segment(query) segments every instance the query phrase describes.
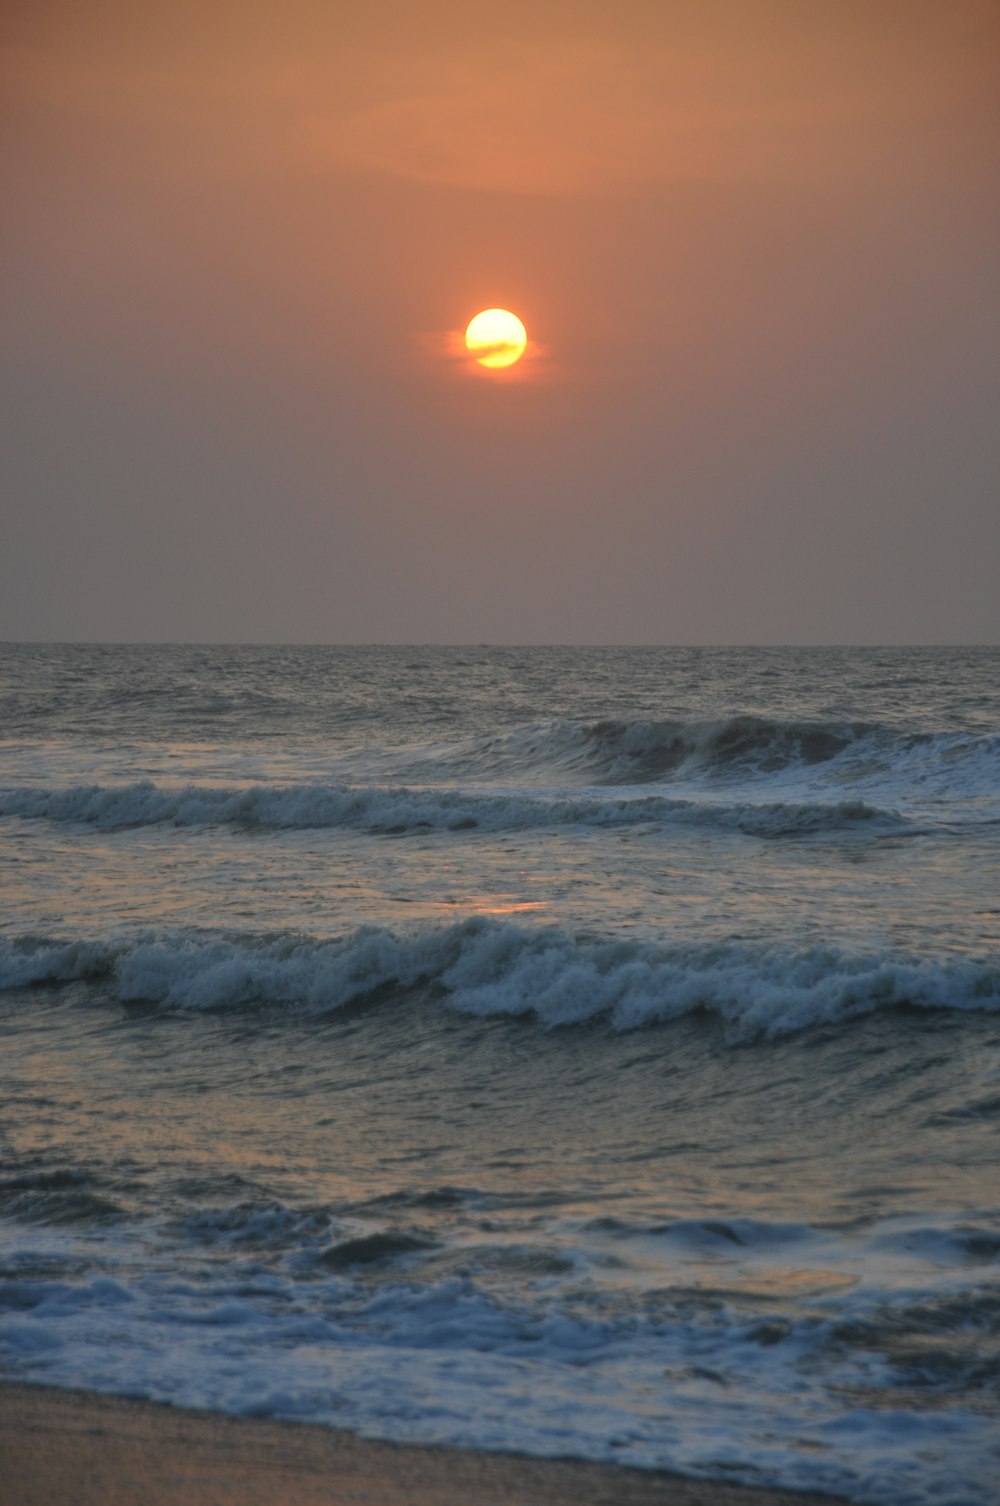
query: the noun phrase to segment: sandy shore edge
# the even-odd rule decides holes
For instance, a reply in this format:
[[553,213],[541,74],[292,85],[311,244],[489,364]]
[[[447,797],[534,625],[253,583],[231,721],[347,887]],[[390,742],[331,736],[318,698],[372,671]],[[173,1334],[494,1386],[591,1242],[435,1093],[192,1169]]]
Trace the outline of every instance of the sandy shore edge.
[[370,1506],[669,1506],[831,1506],[833,1497],[695,1481],[613,1465],[371,1441],[322,1426],[238,1418],[96,1393],[0,1382],[0,1492],[8,1506],[212,1506],[327,1506],[360,1502]]

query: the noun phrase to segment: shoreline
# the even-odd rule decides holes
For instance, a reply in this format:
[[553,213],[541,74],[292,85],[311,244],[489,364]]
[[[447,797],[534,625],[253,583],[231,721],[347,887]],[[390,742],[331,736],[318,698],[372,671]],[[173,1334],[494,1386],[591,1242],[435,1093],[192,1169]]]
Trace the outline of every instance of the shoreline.
[[334,1506],[364,1502],[368,1506],[833,1506],[842,1497],[700,1480],[613,1464],[371,1440],[320,1424],[245,1418],[91,1391],[0,1380],[0,1480],[9,1506],[222,1506]]

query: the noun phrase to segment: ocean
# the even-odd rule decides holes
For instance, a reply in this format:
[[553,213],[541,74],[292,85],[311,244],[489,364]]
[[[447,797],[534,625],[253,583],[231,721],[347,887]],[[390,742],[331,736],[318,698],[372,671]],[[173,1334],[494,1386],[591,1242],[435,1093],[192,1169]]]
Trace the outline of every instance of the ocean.
[[637,649],[4,645],[0,650],[0,1375],[247,1415],[300,1419],[376,1437],[605,1460],[734,1481],[826,1490],[875,1506],[982,1506],[1000,1494],[1000,651],[988,649]]

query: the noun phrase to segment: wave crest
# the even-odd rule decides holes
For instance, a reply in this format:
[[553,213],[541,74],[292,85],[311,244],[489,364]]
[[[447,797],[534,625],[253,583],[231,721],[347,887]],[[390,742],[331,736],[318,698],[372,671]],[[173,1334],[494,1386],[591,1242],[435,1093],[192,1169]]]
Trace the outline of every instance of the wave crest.
[[102,981],[121,1002],[151,1002],[177,1010],[208,1010],[267,1005],[307,1014],[333,1011],[358,1002],[425,990],[439,996],[456,1011],[479,1016],[533,1016],[547,1029],[601,1019],[618,1032],[656,1024],[700,1011],[718,1017],[734,1039],[773,1037],[818,1024],[840,1022],[890,1006],[1000,1011],[1000,965],[983,959],[929,960],[856,954],[819,946],[797,951],[773,945],[738,942],[658,944],[627,939],[581,939],[555,927],[530,928],[479,918],[448,927],[430,927],[407,935],[367,926],[333,941],[296,936],[226,939],[184,934],[148,936],[108,943],[61,942],[34,938],[0,942],[0,987],[7,989],[77,980]]
[[487,778],[505,776],[540,777],[556,772],[607,785],[756,779],[795,771],[925,780],[938,772],[954,780],[958,767],[985,792],[995,791],[1000,759],[1000,736],[993,734],[911,732],[861,721],[813,721],[743,715],[714,720],[603,720],[587,723],[559,719],[473,740],[459,747],[446,747],[414,766],[421,771],[442,770]]
[[256,786],[238,789],[191,785],[176,790],[141,781],[123,786],[80,785],[57,789],[36,788],[0,791],[0,816],[89,825],[107,830],[153,825],[184,827],[215,825],[270,829],[351,828],[388,836],[429,829],[447,831],[518,831],[574,825],[606,827],[635,824],[699,826],[733,830],[756,836],[789,836],[856,827],[861,823],[898,830],[908,824],[900,814],[858,800],[749,802],[712,802],[652,795],[642,797],[558,796],[526,791],[507,795],[450,790],[331,785]]

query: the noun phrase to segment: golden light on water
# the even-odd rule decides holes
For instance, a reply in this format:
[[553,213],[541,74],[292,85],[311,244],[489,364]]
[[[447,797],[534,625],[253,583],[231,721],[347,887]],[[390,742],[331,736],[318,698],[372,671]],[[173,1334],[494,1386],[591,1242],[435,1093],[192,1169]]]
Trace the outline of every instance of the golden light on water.
[[457,898],[451,898],[442,902],[440,908],[447,909],[461,908],[474,915],[493,916],[513,915],[528,912],[539,912],[548,908],[548,900],[525,900],[501,894],[497,895],[470,894]]
[[520,359],[527,347],[527,335],[524,324],[516,315],[504,309],[490,308],[479,313],[470,321],[465,333],[465,347],[481,366],[492,369],[508,367]]

